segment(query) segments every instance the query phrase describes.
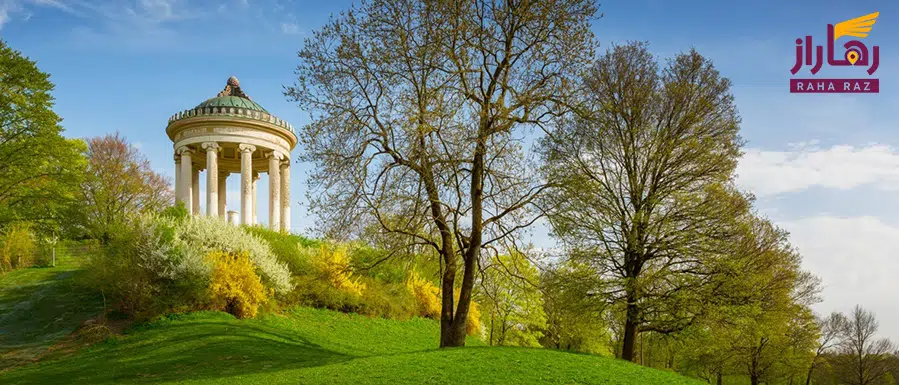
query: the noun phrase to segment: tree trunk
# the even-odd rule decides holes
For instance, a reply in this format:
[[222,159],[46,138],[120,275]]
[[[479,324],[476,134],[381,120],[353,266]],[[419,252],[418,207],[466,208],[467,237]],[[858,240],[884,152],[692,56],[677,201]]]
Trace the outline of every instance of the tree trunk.
[[[466,327],[475,277],[475,272],[482,242],[483,222],[483,195],[484,157],[487,150],[483,133],[485,127],[482,122],[481,134],[476,146],[472,161],[470,194],[472,203],[471,212],[471,233],[463,250],[463,275],[458,304],[454,315],[451,306],[448,314],[446,305],[443,318],[450,317],[448,324],[442,318],[441,331],[441,347],[465,346]],[[446,299],[448,294],[452,299],[453,284],[445,274],[443,284],[444,294],[442,298]]]
[[450,325],[449,335],[444,344],[442,343],[441,347],[460,347],[465,345],[467,320],[469,312],[474,281],[475,260],[466,257],[463,266],[463,277],[457,306]]
[[814,367],[815,366],[811,366],[808,371],[805,383],[805,385],[810,385],[811,377],[813,373]]
[[495,309],[492,309],[491,312],[490,329],[489,340],[489,344],[490,346],[494,346],[494,341],[493,339],[494,329]]
[[636,302],[633,295],[629,293],[627,296],[628,297],[628,301],[626,313],[626,320],[624,328],[623,344],[622,349],[622,359],[633,362],[634,358],[634,352],[638,323],[638,310]]
[[723,376],[721,372],[717,372],[716,375],[716,384],[719,385],[723,385]]
[[[453,245],[454,241],[440,205],[439,195],[430,165],[426,164],[423,168],[422,178],[429,199],[432,218],[440,233],[441,243],[439,251],[445,266],[441,280],[441,320],[440,347],[460,346],[453,335],[454,325],[454,285],[457,272],[457,258]],[[464,343],[464,336],[462,342]]]
[[760,384],[759,377],[756,375],[751,375],[750,378],[751,385],[758,385]]
[[441,321],[440,348],[446,347],[457,346],[453,337],[454,306],[454,300],[453,295],[456,270],[455,258],[450,258],[450,262],[446,263],[446,269],[441,280],[442,287],[441,294]]

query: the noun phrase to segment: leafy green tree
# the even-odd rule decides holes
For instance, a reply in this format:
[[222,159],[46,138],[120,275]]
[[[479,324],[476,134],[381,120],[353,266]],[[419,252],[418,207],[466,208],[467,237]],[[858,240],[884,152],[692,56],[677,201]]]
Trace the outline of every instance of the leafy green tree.
[[478,294],[484,324],[487,331],[487,340],[490,345],[540,346],[539,340],[542,336],[546,321],[543,305],[543,297],[539,287],[539,272],[522,252],[513,252],[509,255],[495,254],[483,268]]
[[730,345],[735,354],[734,362],[740,373],[747,375],[751,384],[769,383],[790,378],[802,378],[803,371],[812,360],[810,352],[813,348],[817,330],[810,312],[807,308],[792,305],[782,310],[769,310],[760,312],[753,318],[740,318],[730,333]]
[[709,380],[715,378],[719,384],[723,375],[734,374],[746,376],[752,384],[799,380],[804,377],[813,357],[819,330],[809,308],[816,300],[820,289],[818,279],[801,269],[801,258],[789,244],[787,233],[764,219],[749,215],[740,218],[738,236],[734,237],[730,247],[731,257],[723,261],[716,278],[717,294],[701,319],[686,335],[689,346],[686,350],[686,361],[695,373]]
[[882,378],[882,383],[885,385],[895,385],[896,383],[895,379],[891,372],[886,372]]
[[31,266],[33,262],[34,255],[37,249],[35,237],[27,223],[14,223],[5,227],[0,234],[0,272],[8,271]]
[[662,70],[645,44],[637,43],[614,47],[598,60],[592,73],[585,79],[585,99],[590,103],[589,114],[580,115],[560,125],[542,143],[546,178],[558,185],[544,202],[554,234],[569,248],[571,256],[594,269],[596,295],[605,298],[623,314],[621,358],[632,361],[639,332],[674,333],[692,324],[708,302],[718,260],[727,258],[734,219],[748,210],[749,200],[733,187],[734,171],[740,152],[739,121],[729,82],[717,72],[710,61],[694,51],[678,55]]
[[605,355],[611,355],[609,329],[605,319],[606,304],[604,300],[592,295],[592,283],[595,282],[594,272],[586,266],[568,260],[546,268],[541,273],[541,284],[544,300],[544,311],[547,318],[546,327],[541,340],[543,347]]
[[66,214],[75,202],[77,187],[82,178],[85,161],[82,155],[84,144],[81,140],[67,139],[62,136],[61,120],[53,110],[52,84],[48,74],[41,72],[34,62],[0,40],[0,227],[14,221],[25,221],[34,224],[39,232],[59,231],[66,222]]
[[[528,171],[521,143],[526,130],[547,125],[553,117],[570,112],[575,82],[592,60],[595,42],[589,27],[597,9],[593,1],[579,0],[516,1],[482,0],[464,2],[444,1],[377,0],[363,3],[338,16],[308,38],[299,53],[298,83],[286,89],[286,95],[312,114],[312,122],[298,132],[305,151],[300,158],[315,165],[310,179],[310,205],[327,235],[346,237],[374,222],[385,232],[404,236],[406,244],[430,247],[439,255],[441,267],[441,347],[464,345],[466,324],[483,249],[511,237],[540,217],[534,205],[547,184]],[[460,291],[458,303],[453,294],[457,286]]]
[[714,382],[718,385],[722,385],[724,376],[734,372],[733,367],[734,352],[732,351],[728,341],[722,333],[727,330],[718,326],[711,322],[699,324],[681,333],[683,340],[682,371],[699,377],[710,383]]
[[123,224],[127,216],[147,212],[161,212],[173,203],[173,193],[168,178],[154,171],[145,157],[117,133],[88,139],[87,157],[88,161],[87,175],[81,186],[81,203],[79,212],[82,216],[85,231],[93,238],[107,241],[112,233]]

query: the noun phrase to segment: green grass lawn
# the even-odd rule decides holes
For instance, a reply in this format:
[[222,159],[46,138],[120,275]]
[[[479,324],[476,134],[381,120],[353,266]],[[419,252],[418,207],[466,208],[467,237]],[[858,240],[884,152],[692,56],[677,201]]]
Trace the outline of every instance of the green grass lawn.
[[0,369],[30,361],[46,352],[50,346],[73,331],[85,320],[102,313],[102,299],[96,294],[81,290],[73,283],[78,273],[80,258],[62,257],[57,261],[57,267],[35,268],[28,268],[0,274]]
[[540,349],[486,347],[478,340],[470,339],[466,348],[435,350],[439,332],[437,322],[421,319],[395,321],[307,308],[297,308],[280,315],[270,315],[252,320],[238,320],[224,313],[203,312],[177,316],[130,329],[125,335],[85,349],[70,357],[32,364],[0,375],[0,383],[88,383],[92,384],[133,383],[198,383],[223,384],[292,383],[315,384],[347,383],[352,384],[390,383],[429,384],[458,383],[656,384],[699,384],[684,377],[608,358]]
[[511,384],[534,383],[569,384],[700,384],[691,379],[609,358],[541,349],[485,347],[480,340],[469,338],[466,348],[436,349],[440,332],[436,321],[417,318],[405,322],[308,308],[298,308],[249,320],[238,320],[225,313],[201,312],[174,316],[128,329],[125,334],[71,353],[64,349],[51,354],[45,354],[50,346],[64,340],[85,320],[100,315],[103,301],[95,294],[80,288],[74,283],[80,271],[77,260],[62,258],[56,268],[31,268],[0,275],[0,384],[74,384],[152,383],[235,384],[284,383],[321,384],[344,383],[357,385],[386,383],[431,384]]

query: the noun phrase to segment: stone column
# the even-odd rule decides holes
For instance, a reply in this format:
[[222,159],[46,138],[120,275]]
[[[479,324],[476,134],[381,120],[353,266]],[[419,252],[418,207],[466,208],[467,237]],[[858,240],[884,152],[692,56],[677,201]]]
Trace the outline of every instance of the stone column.
[[191,188],[192,202],[191,213],[194,215],[200,215],[200,192],[199,183],[200,185],[199,177],[200,167],[193,167],[191,174]]
[[181,172],[181,158],[177,153],[174,155],[175,169],[175,177],[174,181],[175,193],[175,199],[176,199],[175,203],[181,202],[182,193],[181,192],[182,181]]
[[185,146],[178,149],[181,159],[180,165],[181,169],[180,176],[180,196],[178,197],[178,201],[183,203],[188,213],[192,213],[192,182],[193,168],[191,155],[192,151],[191,149]]
[[252,188],[251,174],[252,172],[252,153],[256,150],[255,146],[240,143],[239,148],[241,155],[241,224],[250,226],[252,218],[251,216],[252,212],[250,192]]
[[206,150],[206,171],[207,175],[206,190],[206,203],[207,215],[212,217],[219,216],[219,184],[218,180],[219,174],[217,164],[218,152],[221,147],[215,142],[204,142],[201,147]]
[[291,228],[290,217],[290,160],[288,156],[286,161],[280,164],[280,177],[281,181],[280,188],[281,202],[280,204],[281,208],[281,231],[286,232],[290,232]]
[[273,151],[268,155],[269,159],[269,188],[270,192],[269,201],[269,215],[270,229],[274,231],[280,231],[281,224],[280,221],[280,208],[281,204],[280,197],[280,164],[281,154],[276,151]]
[[218,213],[223,219],[227,220],[226,206],[227,202],[227,179],[230,173],[226,172],[219,172],[218,179]]
[[258,182],[260,177],[258,172],[253,172],[252,175],[252,224],[254,225],[258,224],[258,206],[257,202],[258,198]]

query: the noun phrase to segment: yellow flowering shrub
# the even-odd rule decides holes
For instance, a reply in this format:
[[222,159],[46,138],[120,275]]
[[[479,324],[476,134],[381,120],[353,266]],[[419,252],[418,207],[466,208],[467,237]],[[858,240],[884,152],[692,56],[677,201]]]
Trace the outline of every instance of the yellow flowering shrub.
[[439,296],[439,288],[435,286],[432,282],[419,276],[415,271],[412,271],[405,283],[407,288],[417,300],[417,315],[424,317],[435,319],[440,319],[441,303]]
[[[407,288],[415,297],[418,304],[418,315],[425,317],[439,320],[442,307],[442,301],[440,295],[440,289],[431,282],[421,277],[414,270],[406,281]],[[466,322],[466,331],[468,335],[479,335],[481,332],[481,318],[480,305],[471,299],[468,316]],[[458,288],[454,290],[454,298],[456,305],[458,303],[460,292]]]
[[23,223],[15,223],[8,226],[0,237],[0,271],[8,271],[33,265],[33,258],[37,248],[34,238],[29,226]]
[[313,259],[313,265],[325,279],[338,290],[358,296],[361,296],[366,287],[359,279],[354,278],[349,264],[350,260],[345,246],[334,247],[323,243],[320,247],[319,255]]
[[[466,322],[466,332],[468,335],[475,336],[481,334],[481,318],[480,305],[472,299],[470,303],[468,316]],[[454,300],[456,305],[458,305],[460,294],[460,289],[456,288],[454,291]]]
[[481,306],[477,303],[473,299],[470,304],[469,312],[466,324],[466,330],[467,334],[471,336],[475,336],[480,335],[481,331],[481,313],[479,307]]
[[239,318],[252,318],[257,314],[259,306],[267,301],[272,292],[263,286],[261,278],[256,274],[254,266],[247,253],[230,253],[219,251],[214,251],[207,254],[206,258],[213,266],[209,287],[211,304],[213,309],[227,312]]

